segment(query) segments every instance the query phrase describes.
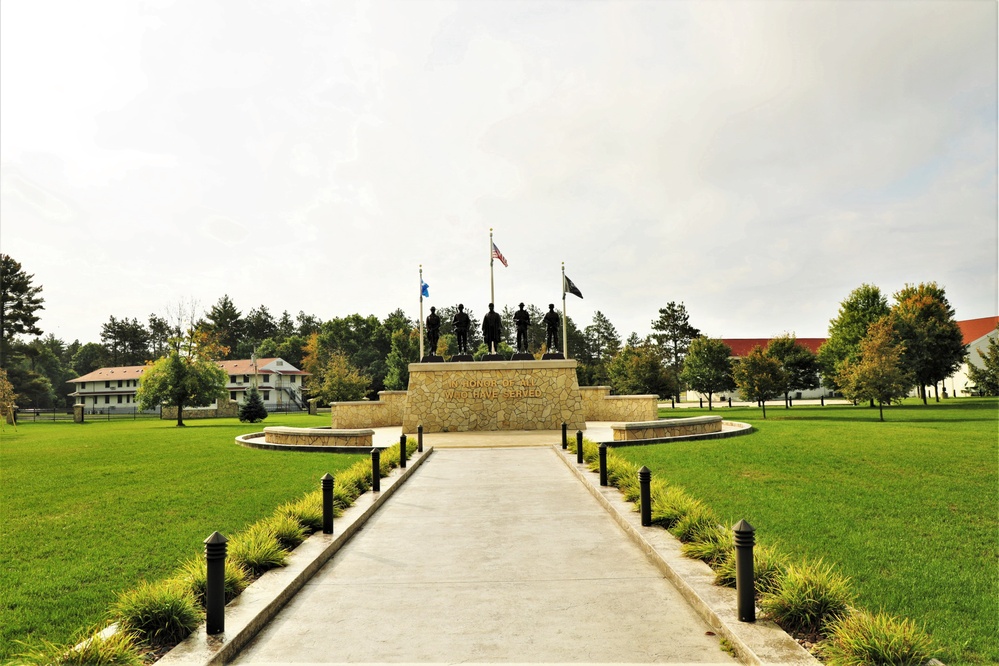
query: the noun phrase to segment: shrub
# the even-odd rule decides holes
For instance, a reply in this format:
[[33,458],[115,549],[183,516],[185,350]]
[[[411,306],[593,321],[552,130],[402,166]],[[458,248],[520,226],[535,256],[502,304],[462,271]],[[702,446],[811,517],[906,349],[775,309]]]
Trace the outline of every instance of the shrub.
[[198,626],[202,619],[202,611],[190,590],[172,581],[164,581],[154,584],[144,582],[134,589],[120,594],[111,611],[112,617],[118,622],[121,629],[134,632],[139,638],[154,646],[176,643],[182,640]]
[[806,563],[802,565],[788,564],[772,593],[763,595],[760,606],[765,614],[787,631],[796,631],[806,633],[820,633],[826,624],[846,614],[853,600],[853,596],[849,588],[848,579],[836,573],[831,565],[826,565],[820,560],[814,563]]
[[281,515],[288,515],[297,521],[308,534],[322,529],[323,519],[322,494],[321,490],[314,490],[296,501],[285,504],[278,508],[277,513]]
[[[776,549],[770,546],[757,544],[754,548],[754,570],[755,586],[757,597],[774,591],[787,566],[787,558]],[[734,548],[727,554],[713,565],[716,575],[715,584],[734,588],[736,584],[736,572],[735,553]]]
[[719,525],[715,526],[698,534],[696,540],[683,544],[681,551],[685,556],[703,561],[712,566],[721,561],[734,551],[734,537],[731,531]]
[[283,549],[274,534],[262,521],[253,525],[245,531],[234,536],[229,542],[228,555],[233,561],[242,566],[255,577],[272,568],[286,566],[287,551]]
[[285,514],[278,513],[263,521],[265,526],[275,537],[278,541],[281,547],[289,551],[293,549],[304,541],[307,535],[300,523],[292,516]]
[[120,630],[108,637],[103,637],[94,629],[86,640],[78,641],[78,645],[59,645],[43,640],[36,646],[19,655],[12,663],[20,665],[73,666],[144,666],[143,656],[145,651],[139,644],[136,635],[127,631]]
[[[178,574],[173,580],[182,585],[192,593],[199,604],[203,607],[205,603],[207,584],[207,564],[205,558],[202,554],[185,562],[182,566]],[[244,590],[250,583],[250,576],[246,569],[231,558],[227,558],[225,562],[225,598],[226,604]]]
[[895,618],[882,613],[873,615],[865,611],[858,611],[838,619],[828,626],[828,640],[822,644],[822,652],[831,666],[860,666],[870,664],[918,666],[927,662],[935,653],[930,637],[911,620]]
[[686,543],[703,540],[705,534],[718,527],[719,520],[710,509],[697,500],[693,500],[686,514],[680,518],[670,530],[682,543]]
[[652,522],[667,529],[674,527],[678,521],[693,510],[698,503],[677,486],[668,486],[664,483],[659,483],[654,479],[650,488]]

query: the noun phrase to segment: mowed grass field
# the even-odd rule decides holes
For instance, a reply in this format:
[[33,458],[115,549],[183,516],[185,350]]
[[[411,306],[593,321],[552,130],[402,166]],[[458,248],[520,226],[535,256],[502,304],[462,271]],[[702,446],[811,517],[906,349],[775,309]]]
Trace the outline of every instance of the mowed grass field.
[[[367,455],[291,453],[247,449],[234,443],[235,436],[261,430],[262,424],[240,424],[235,418],[191,422],[179,429],[170,421],[151,420],[74,423],[30,423],[5,427],[0,443],[0,663],[23,650],[14,642],[34,637],[65,643],[80,629],[102,624],[104,613],[120,591],[132,588],[141,579],[155,581],[171,575],[181,561],[204,551],[203,540],[216,530],[228,535],[271,513],[278,505],[319,487],[321,475],[348,467]],[[263,424],[304,426],[328,425],[330,416],[271,415]]]
[[[885,410],[885,423],[879,423],[877,409],[847,406],[768,407],[765,421],[759,409],[715,408],[714,414],[755,425],[755,433],[731,439],[621,448],[617,453],[680,486],[732,523],[744,517],[756,528],[757,543],[775,543],[794,558],[822,558],[850,577],[860,606],[913,619],[927,629],[944,652],[938,657],[947,664],[999,663],[999,401],[992,399],[954,399],[925,406],[915,400]],[[707,410],[667,409],[660,412],[664,418],[708,414]]]

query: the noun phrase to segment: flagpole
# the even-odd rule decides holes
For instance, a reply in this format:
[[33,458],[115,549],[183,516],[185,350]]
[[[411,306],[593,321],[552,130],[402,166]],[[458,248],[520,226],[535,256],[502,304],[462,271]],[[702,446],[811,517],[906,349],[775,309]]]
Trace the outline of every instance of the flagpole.
[[562,262],[562,276],[563,298],[563,324],[562,328],[563,336],[563,355],[567,360],[569,357],[567,347],[567,332],[566,323],[567,319],[566,310],[566,287],[564,266],[564,262]]
[[495,304],[494,286],[493,265],[494,261],[493,254],[493,229],[490,227],[490,245],[489,249],[490,261],[490,291],[491,293],[490,302]]
[[424,357],[424,335],[423,300],[423,290],[422,267],[422,263],[419,267],[419,274],[420,282],[419,286],[420,292],[419,322],[420,338],[420,342],[419,346],[420,350],[420,356],[421,362]]

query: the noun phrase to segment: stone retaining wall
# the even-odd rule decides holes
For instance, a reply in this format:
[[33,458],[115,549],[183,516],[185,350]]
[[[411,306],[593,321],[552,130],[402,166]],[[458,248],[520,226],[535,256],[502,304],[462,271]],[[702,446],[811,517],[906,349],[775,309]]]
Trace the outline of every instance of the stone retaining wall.
[[640,395],[610,396],[610,386],[594,386],[590,387],[579,387],[586,421],[644,421],[655,420],[658,415],[658,397],[654,395]]
[[722,416],[702,416],[688,418],[666,419],[642,422],[614,424],[612,428],[614,441],[622,441],[675,437],[722,432]]
[[443,432],[516,430],[558,430],[564,421],[571,430],[585,429],[583,406],[577,381],[575,360],[550,360],[546,361],[491,361],[448,363],[411,363],[407,405],[403,422],[404,432],[414,432],[421,423],[426,433]]
[[268,427],[264,428],[265,442],[273,444],[308,446],[323,446],[372,447],[374,431],[370,429],[338,430],[332,429],[314,428]]
[[407,391],[380,391],[378,401],[363,401],[341,402],[331,404],[331,427],[336,428],[369,428],[395,426],[402,425],[407,399]]
[[[185,408],[183,412],[183,419],[197,419],[231,417],[239,417],[239,403],[231,400],[220,400],[215,407],[201,408]],[[169,406],[163,405],[161,411],[161,419],[166,420],[177,420],[177,408],[174,406]]]

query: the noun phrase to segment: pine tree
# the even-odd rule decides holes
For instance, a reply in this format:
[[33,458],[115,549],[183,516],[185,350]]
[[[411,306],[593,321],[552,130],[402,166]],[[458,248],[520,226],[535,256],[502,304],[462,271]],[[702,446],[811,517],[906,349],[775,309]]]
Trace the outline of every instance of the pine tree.
[[256,423],[267,418],[268,413],[258,390],[256,386],[253,386],[247,391],[245,401],[240,405],[239,412],[239,420],[242,422]]

